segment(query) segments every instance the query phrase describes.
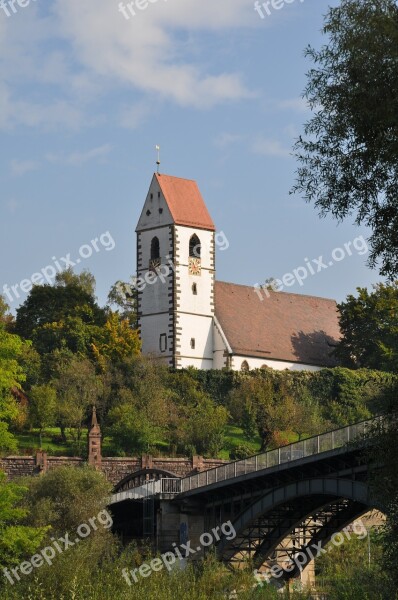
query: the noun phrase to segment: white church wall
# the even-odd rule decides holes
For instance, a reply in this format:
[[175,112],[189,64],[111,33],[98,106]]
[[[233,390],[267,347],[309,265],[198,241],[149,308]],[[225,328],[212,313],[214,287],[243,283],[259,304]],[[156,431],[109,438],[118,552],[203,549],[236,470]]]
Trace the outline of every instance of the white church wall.
[[189,248],[189,241],[195,233],[201,242],[201,261],[202,269],[207,269],[214,270],[214,232],[195,228],[193,227],[175,226],[176,236],[177,241],[178,239],[177,258],[178,262],[184,265],[188,266]]
[[160,255],[163,263],[167,262],[166,256],[172,254],[172,249],[170,241],[170,236],[171,226],[164,226],[164,227],[147,230],[139,233],[138,238],[138,242],[141,246],[141,254],[140,252],[141,260],[139,266],[140,269],[148,270],[149,265],[149,261],[151,257],[151,241],[155,236],[159,238],[160,251]]
[[[140,336],[142,341],[142,350],[144,354],[150,354],[161,357],[166,363],[171,364],[171,357],[173,350],[173,335],[172,322],[170,318],[170,312],[171,304],[169,295],[173,280],[173,270],[168,267],[167,256],[172,254],[172,226],[165,226],[138,232],[137,279]],[[155,235],[159,240],[161,266],[157,274],[149,270],[151,256],[151,243]]]
[[242,363],[246,362],[248,365],[250,370],[255,369],[259,369],[266,366],[276,370],[284,370],[286,369],[294,371],[309,371],[313,372],[321,370],[321,367],[301,363],[297,363],[286,361],[273,360],[268,358],[266,359],[243,356],[237,355],[233,355],[232,360],[231,369],[239,371],[242,369]]
[[[182,268],[178,268],[177,276],[179,277],[179,284],[181,291],[179,295],[179,311],[201,315],[212,315],[213,311],[213,302],[214,276],[212,272],[202,270],[201,276],[190,275],[187,266],[183,266]],[[193,287],[196,284],[196,294],[194,294]]]
[[225,353],[227,350],[226,340],[221,331],[221,327],[215,317],[213,324],[213,368],[217,370],[225,368],[227,365],[227,359]]
[[[201,316],[194,316],[182,313],[178,313],[176,322],[178,343],[178,352],[180,352],[180,357],[178,357],[178,367],[194,366],[198,368],[209,369],[213,368],[213,322],[211,317]],[[194,340],[195,348],[192,348],[191,341]]]
[[[172,251],[170,240],[170,228],[167,227],[159,229],[153,230],[140,233],[138,237],[140,247],[140,258],[138,263],[137,282],[137,287],[139,294],[140,308],[140,312],[145,315],[168,311],[171,306],[169,295],[169,291],[172,283],[173,271],[166,256],[171,255]],[[161,265],[158,274],[152,273],[149,270],[151,242],[155,236],[158,237],[160,246]]]
[[[198,368],[208,369],[213,368],[213,322],[212,318],[214,313],[214,232],[183,226],[175,226],[176,264],[176,341],[177,363],[178,367],[194,366]],[[189,244],[191,237],[196,234],[201,242],[201,275],[193,275],[189,273]],[[196,295],[192,288],[196,283]],[[193,339],[195,347],[191,348]]]
[[172,339],[170,339],[169,324],[169,314],[162,314],[160,315],[156,315],[142,316],[140,320],[140,331],[142,342],[142,350],[144,354],[152,354],[162,358],[171,357]]

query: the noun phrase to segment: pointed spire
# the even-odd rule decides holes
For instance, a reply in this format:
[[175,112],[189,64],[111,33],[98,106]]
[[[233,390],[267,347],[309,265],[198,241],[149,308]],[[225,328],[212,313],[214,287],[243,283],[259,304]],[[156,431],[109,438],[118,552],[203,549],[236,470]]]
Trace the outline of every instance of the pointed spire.
[[97,406],[93,405],[92,412],[92,417],[91,424],[90,433],[100,433],[100,427],[98,423],[96,411],[96,407]]
[[97,406],[93,405],[92,412],[92,427],[98,425],[96,413],[96,407]]

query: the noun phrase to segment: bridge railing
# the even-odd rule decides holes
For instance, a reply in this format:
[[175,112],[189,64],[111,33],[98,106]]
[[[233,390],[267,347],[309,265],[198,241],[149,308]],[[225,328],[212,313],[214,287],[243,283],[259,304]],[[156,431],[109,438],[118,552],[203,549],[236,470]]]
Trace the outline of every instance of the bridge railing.
[[340,448],[364,435],[374,425],[383,418],[377,417],[372,419],[319,435],[244,459],[229,463],[180,480],[181,492],[185,492],[242,475],[281,465],[288,462]]
[[154,496],[161,492],[161,485],[160,480],[150,480],[140,486],[126,490],[114,493],[110,498],[109,503],[111,504],[121,502],[125,500],[145,500]]
[[159,480],[160,486],[161,484],[161,489],[160,493],[164,495],[170,494],[173,495],[177,494],[181,492],[181,479],[177,478],[163,478]]

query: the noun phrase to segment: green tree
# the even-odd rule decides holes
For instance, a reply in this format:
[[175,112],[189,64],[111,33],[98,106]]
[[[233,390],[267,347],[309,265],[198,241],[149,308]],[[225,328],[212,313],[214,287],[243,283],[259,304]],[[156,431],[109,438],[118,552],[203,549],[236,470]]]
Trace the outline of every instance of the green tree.
[[165,381],[167,377],[167,370],[147,357],[139,356],[127,356],[111,367],[111,376],[107,392],[107,408],[100,407],[100,412],[102,423],[109,424],[109,432],[113,437],[115,448],[119,451],[132,453],[147,450],[157,441],[161,440],[166,435],[171,413],[171,393],[165,386]]
[[23,525],[24,520],[28,514],[28,509],[21,507],[21,502],[27,490],[27,488],[18,484],[7,482],[5,474],[0,471],[0,569],[20,564],[21,560],[31,555],[36,551],[43,539],[48,528],[46,526],[36,527],[32,527]]
[[85,269],[81,273],[77,274],[72,271],[74,270],[70,267],[55,276],[56,287],[80,287],[81,289],[92,297],[94,297],[95,293],[96,283],[95,278],[89,271]]
[[92,346],[94,356],[101,367],[105,371],[106,360],[116,363],[125,358],[140,354],[141,346],[138,330],[132,328],[130,321],[126,318],[122,318],[116,313],[111,312],[108,316],[106,323],[98,332]]
[[[53,286],[47,285],[40,285],[34,286],[24,303],[18,308],[15,326],[15,331],[25,339],[32,339],[34,335],[38,350],[42,353],[54,350],[54,344],[50,344],[48,350],[46,345],[48,333],[53,330],[57,331],[64,328],[66,332],[65,346],[68,345],[67,334],[77,326],[82,325],[103,326],[106,321],[106,311],[98,306],[93,293],[87,291],[81,287],[80,283],[65,281],[61,280]],[[76,325],[72,327],[75,319]]]
[[22,352],[18,358],[18,362],[21,367],[25,377],[24,386],[25,391],[28,392],[33,385],[37,385],[43,381],[42,364],[42,358],[33,345],[25,343],[23,346]]
[[229,416],[228,410],[216,402],[204,390],[203,382],[197,379],[197,372],[193,368],[182,371],[169,373],[167,377],[167,386],[170,390],[171,396],[169,404],[168,435],[168,440],[173,447],[186,454],[198,454],[215,457],[223,447],[225,440],[225,429]]
[[349,295],[345,301],[338,306],[340,313],[340,326],[342,333],[342,338],[337,347],[336,354],[345,365],[351,368],[358,368],[363,367],[394,372],[398,372],[398,281],[389,285],[381,283],[374,286],[373,292],[369,292],[366,288],[357,288],[357,297]]
[[92,357],[96,339],[102,335],[101,328],[92,322],[92,314],[90,310],[84,309],[86,316],[74,315],[66,316],[58,322],[47,323],[33,331],[32,339],[34,346],[42,356],[55,351],[65,349],[69,350],[74,354],[78,354],[88,357]]
[[18,407],[11,393],[12,388],[20,388],[22,383],[25,379],[25,375],[18,361],[22,354],[26,345],[17,335],[7,333],[4,323],[0,323],[0,451],[12,451],[16,449],[16,441],[13,435],[9,431],[9,424],[18,416]]
[[102,392],[102,383],[100,378],[96,375],[94,366],[89,360],[74,356],[71,360],[67,360],[60,365],[58,377],[54,379],[53,384],[57,391],[57,420],[60,426],[63,438],[66,439],[65,431],[68,428],[73,438],[78,444],[78,450],[80,450],[82,431],[85,424],[89,416],[90,408],[97,403],[98,399]]
[[293,429],[293,417],[292,408],[294,404],[294,399],[283,383],[279,390],[275,388],[271,379],[261,379],[249,376],[241,380],[240,385],[231,392],[229,400],[229,406],[232,416],[242,427],[248,439],[252,438],[257,430],[262,442],[261,450],[265,451],[272,441],[275,433]]
[[9,312],[9,307],[4,298],[1,294],[0,296],[0,323],[1,323],[9,329],[11,328],[13,322],[13,318],[11,314]]
[[39,429],[39,435],[40,447],[42,447],[42,432],[45,427],[54,426],[56,423],[57,399],[56,390],[51,386],[47,384],[32,386],[29,396],[29,417],[31,424]]
[[354,214],[356,223],[372,228],[370,263],[373,267],[381,260],[381,273],[391,277],[398,273],[398,200],[397,191],[398,169],[398,68],[398,8],[395,0],[342,0],[338,7],[330,8],[327,14],[323,31],[329,41],[319,50],[308,48],[306,54],[315,65],[308,73],[308,80],[304,95],[314,114],[304,127],[304,137],[300,137],[295,147],[296,157],[300,164],[294,190],[303,193],[306,200],[314,203],[323,217],[329,213],[340,221]]
[[131,324],[134,328],[137,328],[137,305],[138,293],[134,285],[135,278],[131,276],[131,283],[117,281],[111,288],[108,295],[108,303],[109,307],[115,306],[120,312],[121,317],[124,319],[128,319]]
[[183,441],[185,449],[191,449],[191,453],[212,457],[216,457],[224,445],[225,439],[225,429],[229,418],[229,414],[226,408],[222,406],[216,405],[212,399],[203,395],[195,405],[186,407],[186,417],[182,425]]
[[333,429],[332,423],[323,419],[320,406],[310,395],[307,390],[305,393],[295,399],[291,404],[290,412],[291,420],[291,427],[301,440],[304,435],[310,436],[317,435],[325,431]]
[[395,404],[383,420],[378,422],[369,434],[372,442],[368,457],[370,465],[374,467],[371,471],[370,483],[373,494],[386,509],[387,522],[382,535],[383,555],[381,560],[384,569],[390,576],[396,591],[398,587],[398,572],[396,568],[396,558],[398,550],[398,482],[396,466],[398,462],[398,406],[397,397],[395,393]]
[[[382,570],[382,548],[377,530],[368,532],[370,539],[362,534],[358,537],[354,534],[338,547],[331,542],[326,548],[327,552],[315,560],[320,596],[324,591],[326,596],[338,600],[362,600],[367,599],[392,600],[396,594],[392,595],[392,590],[389,584],[389,573]],[[369,566],[369,543],[371,547],[371,561]]]
[[41,477],[33,477],[27,480],[29,492],[24,501],[29,511],[29,525],[40,527],[46,524],[51,524],[51,536],[65,533],[74,529],[105,508],[113,486],[106,480],[103,474],[90,467],[78,467],[62,466],[48,472]]
[[[51,527],[43,545],[54,546],[53,538],[68,538],[74,545],[55,555],[53,565],[44,565],[35,572],[34,578],[24,578],[18,585],[19,598],[31,598],[35,600],[49,598],[92,597],[92,583],[100,574],[105,564],[114,563],[116,556],[117,540],[111,533],[112,518],[107,506],[112,487],[102,473],[88,467],[59,467],[39,477],[30,478],[27,482],[29,492],[25,499],[25,504],[29,511],[27,521],[30,526],[38,527],[47,522]],[[79,530],[80,525],[84,525],[84,531],[90,533],[84,539]],[[77,534],[81,542],[76,543]],[[104,586],[108,588],[109,582]]]
[[126,389],[125,399],[123,403],[111,409],[108,418],[110,426],[109,432],[113,439],[113,447],[121,454],[127,453],[131,455],[138,453],[148,452],[153,445],[162,438],[163,429],[159,424],[156,418],[156,412],[152,417],[147,410],[142,410],[131,395],[129,402],[126,396],[130,395]]

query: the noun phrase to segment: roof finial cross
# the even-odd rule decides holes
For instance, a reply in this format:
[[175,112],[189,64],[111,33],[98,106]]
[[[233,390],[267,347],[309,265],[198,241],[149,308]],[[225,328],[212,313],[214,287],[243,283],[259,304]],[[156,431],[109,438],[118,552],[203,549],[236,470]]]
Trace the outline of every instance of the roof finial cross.
[[160,163],[160,146],[158,145],[156,145],[157,155],[157,160],[156,165],[157,163],[157,172],[159,175]]

